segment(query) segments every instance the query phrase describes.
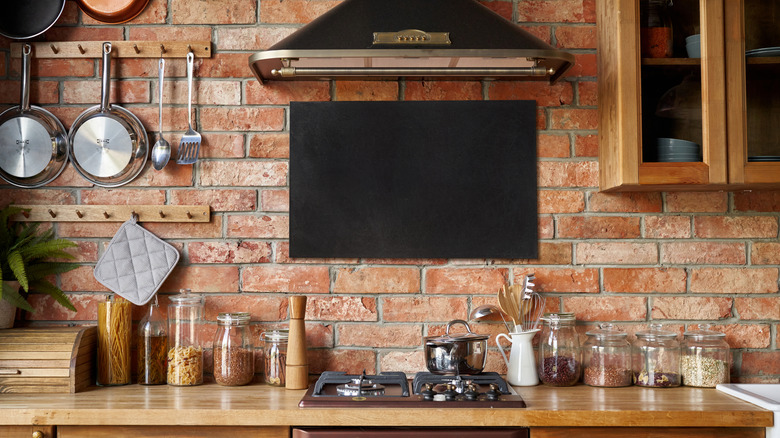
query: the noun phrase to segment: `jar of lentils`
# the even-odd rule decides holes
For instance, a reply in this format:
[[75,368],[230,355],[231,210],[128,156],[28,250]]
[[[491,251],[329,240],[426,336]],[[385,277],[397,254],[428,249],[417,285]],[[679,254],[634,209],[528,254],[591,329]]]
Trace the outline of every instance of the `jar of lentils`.
[[682,379],[682,384],[687,386],[704,387],[713,387],[721,383],[729,383],[730,361],[730,349],[728,344],[725,340],[725,334],[712,330],[710,324],[701,324],[698,330],[691,330],[684,332],[684,337],[681,345],[682,351],[681,363]]
[[574,313],[547,313],[542,319],[544,323],[540,335],[538,373],[540,379],[544,384],[552,386],[572,386],[579,380],[581,371],[580,350],[578,336],[574,328],[575,320]]
[[215,382],[225,386],[235,386],[244,385],[251,382],[254,377],[254,350],[249,326],[250,314],[245,312],[238,312],[234,313],[220,313],[217,318],[218,326],[213,345],[213,370]]
[[610,323],[603,323],[595,330],[586,333],[588,337],[583,346],[584,383],[591,386],[606,387],[620,387],[632,385],[631,345],[627,340],[627,333],[618,330]]
[[664,329],[662,324],[653,323],[648,330],[636,333],[636,340],[633,346],[633,355],[634,383],[638,386],[660,388],[680,386],[680,345],[677,339],[677,334]]

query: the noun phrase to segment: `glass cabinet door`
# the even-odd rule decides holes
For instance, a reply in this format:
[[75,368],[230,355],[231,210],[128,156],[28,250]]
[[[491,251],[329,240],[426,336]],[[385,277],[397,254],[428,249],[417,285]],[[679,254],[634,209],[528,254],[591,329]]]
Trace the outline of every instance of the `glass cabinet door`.
[[729,170],[731,182],[755,185],[778,186],[780,182],[780,79],[780,3],[776,0],[750,0],[730,1],[726,2],[726,49],[728,84],[729,149],[731,166]]

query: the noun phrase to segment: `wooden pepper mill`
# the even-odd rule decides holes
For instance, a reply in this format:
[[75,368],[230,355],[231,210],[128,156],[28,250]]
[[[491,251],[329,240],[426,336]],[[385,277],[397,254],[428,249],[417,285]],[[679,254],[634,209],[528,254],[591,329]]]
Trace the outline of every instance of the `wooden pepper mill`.
[[305,322],[306,296],[293,296],[289,298],[289,309],[290,315],[289,332],[286,367],[286,380],[285,385],[286,389],[306,389],[308,386],[308,367],[306,351]]

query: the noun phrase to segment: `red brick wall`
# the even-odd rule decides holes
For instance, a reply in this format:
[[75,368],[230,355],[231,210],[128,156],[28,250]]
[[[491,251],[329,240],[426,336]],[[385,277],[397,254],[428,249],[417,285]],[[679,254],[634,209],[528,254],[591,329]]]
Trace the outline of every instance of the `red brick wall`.
[[[552,86],[519,81],[443,82],[418,81],[257,83],[247,67],[247,56],[272,44],[338,3],[326,0],[152,0],[142,15],[126,25],[106,26],[87,18],[69,1],[59,25],[45,34],[48,40],[213,40],[214,57],[196,60],[197,85],[195,115],[204,142],[197,166],[168,165],[161,173],[148,169],[130,185],[115,189],[92,187],[70,167],[49,187],[33,190],[0,189],[0,204],[11,202],[73,204],[133,203],[152,204],[210,204],[214,218],[207,224],[144,224],[149,230],[173,243],[182,251],[182,262],[162,289],[163,297],[185,287],[205,294],[210,335],[218,311],[250,310],[256,332],[285,324],[288,292],[310,296],[307,312],[312,370],[423,370],[421,336],[441,332],[448,319],[465,319],[476,306],[496,303],[494,292],[505,282],[535,271],[539,288],[548,298],[548,309],[575,311],[582,333],[600,321],[614,321],[631,333],[646,327],[650,321],[663,321],[679,332],[700,322],[714,322],[735,350],[735,374],[742,381],[780,381],[780,296],[778,292],[780,192],[603,194],[598,192],[595,11],[594,0],[487,0],[486,5],[552,44],[575,53],[576,64],[560,83]],[[539,260],[458,260],[290,259],[288,252],[288,103],[292,100],[430,100],[535,99],[539,103]],[[36,300],[38,311],[28,318],[36,323],[95,320],[97,299],[107,292],[92,277],[92,267],[119,224],[56,223],[57,234],[77,240],[82,268],[61,276],[60,283],[79,308],[75,315],[46,300]],[[33,103],[44,105],[69,126],[81,111],[99,100],[99,60],[33,60]],[[149,131],[157,130],[156,59],[121,59],[114,68],[116,100],[139,116]],[[164,117],[166,137],[175,145],[186,126],[186,88],[184,60],[168,61]],[[0,41],[0,103],[15,104],[18,98],[19,60],[8,58],[8,40]],[[490,353],[488,369],[504,371],[503,362],[495,349]],[[500,324],[476,324],[478,331],[496,334]]]

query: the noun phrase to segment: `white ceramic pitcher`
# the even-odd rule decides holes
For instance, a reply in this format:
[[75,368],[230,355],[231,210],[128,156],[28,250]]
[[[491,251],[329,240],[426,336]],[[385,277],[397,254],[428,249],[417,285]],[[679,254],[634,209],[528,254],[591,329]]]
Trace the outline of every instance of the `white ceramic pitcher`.
[[[538,384],[539,380],[536,367],[536,362],[532,346],[532,339],[539,329],[527,331],[510,333],[511,338],[502,332],[496,336],[496,343],[507,365],[508,370],[506,378],[509,383],[514,386],[533,386]],[[511,347],[509,359],[508,360],[499,341],[502,337],[511,343]]]

